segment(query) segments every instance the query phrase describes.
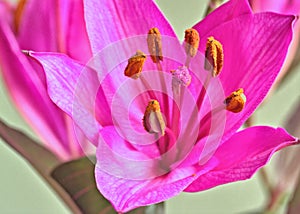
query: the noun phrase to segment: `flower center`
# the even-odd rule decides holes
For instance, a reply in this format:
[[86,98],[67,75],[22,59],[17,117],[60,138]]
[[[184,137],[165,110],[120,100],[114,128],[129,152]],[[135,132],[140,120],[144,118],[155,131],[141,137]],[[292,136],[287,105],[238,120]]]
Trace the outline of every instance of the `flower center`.
[[211,36],[207,40],[206,46],[205,57],[207,59],[205,62],[205,69],[212,72],[213,77],[215,77],[221,72],[223,65],[224,57],[222,44]]
[[159,102],[156,100],[150,100],[146,108],[143,119],[143,125],[146,131],[147,131],[150,133],[159,133],[162,135],[166,134],[165,133],[166,125],[161,112]]
[[163,61],[162,48],[161,34],[160,33],[158,29],[159,28],[151,28],[148,33],[147,41],[148,47],[149,52],[152,60],[153,60],[154,63],[158,63],[159,61]]
[[243,110],[244,107],[246,102],[246,96],[244,94],[244,90],[241,88],[233,92],[226,98],[224,102],[227,110],[233,112],[233,113],[237,113]]
[[125,76],[130,77],[134,79],[140,78],[139,77],[140,75],[144,64],[146,59],[146,56],[142,51],[138,50],[135,55],[134,55],[130,58],[129,58],[127,66],[125,69],[124,74]]

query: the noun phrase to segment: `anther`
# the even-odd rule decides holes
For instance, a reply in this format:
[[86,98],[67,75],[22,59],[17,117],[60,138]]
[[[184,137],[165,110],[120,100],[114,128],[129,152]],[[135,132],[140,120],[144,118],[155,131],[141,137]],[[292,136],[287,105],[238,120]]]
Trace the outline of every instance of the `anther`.
[[233,112],[233,113],[237,113],[243,110],[244,107],[246,102],[246,96],[244,94],[244,90],[241,88],[231,93],[231,95],[226,98],[224,102],[227,110]]
[[208,38],[206,46],[205,56],[206,60],[205,61],[205,69],[209,71],[212,71],[212,76],[215,77],[220,73],[223,67],[223,65],[224,57],[222,44],[211,36],[211,37]]
[[174,91],[174,88],[178,88],[179,86],[183,86],[187,87],[191,82],[191,76],[187,67],[186,66],[182,66],[175,70],[173,70],[171,71],[172,75],[172,86]]
[[186,54],[190,57],[194,57],[197,53],[198,48],[199,46],[200,38],[198,32],[194,29],[190,28],[192,29],[189,29],[185,30],[185,48]]
[[135,55],[134,55],[130,58],[129,58],[127,66],[124,71],[124,75],[131,78],[135,79],[139,78],[140,75],[145,61],[146,60],[146,56],[143,52],[138,50]]
[[160,33],[158,29],[159,28],[151,28],[148,33],[147,41],[148,47],[149,52],[152,60],[153,60],[154,63],[158,63],[159,61],[163,61],[162,48],[161,34]]
[[150,133],[161,133],[163,136],[165,133],[166,126],[161,112],[159,102],[156,100],[150,100],[145,111],[145,113],[143,119],[143,125],[146,131],[147,131]]

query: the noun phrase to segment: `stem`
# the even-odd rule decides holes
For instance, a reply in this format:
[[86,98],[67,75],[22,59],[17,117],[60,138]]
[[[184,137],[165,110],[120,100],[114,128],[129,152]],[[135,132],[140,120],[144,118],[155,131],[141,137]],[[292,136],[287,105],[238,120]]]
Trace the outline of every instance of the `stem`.
[[271,202],[275,199],[272,198],[276,197],[277,199],[277,194],[278,194],[276,190],[275,192],[272,184],[270,180],[267,172],[265,168],[261,168],[259,171],[259,175],[261,179],[261,180],[265,187],[267,192],[268,196],[271,197],[271,201],[269,202],[269,206],[274,202]]
[[278,210],[283,204],[284,203],[287,196],[284,192],[279,189],[276,191],[275,191],[272,197],[272,199],[268,205],[263,213],[268,214],[272,214],[277,213]]

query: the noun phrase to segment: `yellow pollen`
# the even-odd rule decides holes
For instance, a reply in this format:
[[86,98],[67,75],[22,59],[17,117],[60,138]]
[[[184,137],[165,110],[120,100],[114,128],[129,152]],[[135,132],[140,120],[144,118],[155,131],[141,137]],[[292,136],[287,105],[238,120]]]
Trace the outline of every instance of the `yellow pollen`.
[[160,108],[159,102],[156,100],[150,100],[146,108],[145,113],[143,119],[143,125],[146,131],[147,131],[150,133],[160,133],[163,135],[165,134],[165,130],[166,126]]
[[160,33],[158,29],[159,28],[151,28],[148,33],[147,41],[148,47],[149,52],[152,60],[153,60],[154,63],[158,63],[159,61],[163,61],[162,48],[161,34]]
[[198,32],[194,29],[190,28],[190,29],[185,30],[185,50],[187,55],[191,57],[194,57],[197,53],[199,45],[200,39]]
[[14,14],[14,23],[16,31],[17,32],[18,32],[20,24],[24,9],[26,2],[26,0],[19,0],[17,7]]
[[244,90],[241,88],[231,93],[231,95],[226,98],[224,102],[226,105],[226,109],[234,113],[238,113],[242,111],[245,105],[246,101],[246,96],[244,94]]
[[205,69],[211,71],[212,71],[212,76],[215,77],[220,73],[223,67],[223,65],[224,57],[222,44],[218,41],[214,39],[214,37],[210,36],[207,41],[205,55],[206,59],[205,64]]
[[138,50],[135,55],[133,55],[130,59],[129,57],[128,63],[125,69],[124,74],[125,76],[130,77],[134,79],[140,78],[138,77],[140,76],[145,60],[146,60],[146,56],[143,52]]

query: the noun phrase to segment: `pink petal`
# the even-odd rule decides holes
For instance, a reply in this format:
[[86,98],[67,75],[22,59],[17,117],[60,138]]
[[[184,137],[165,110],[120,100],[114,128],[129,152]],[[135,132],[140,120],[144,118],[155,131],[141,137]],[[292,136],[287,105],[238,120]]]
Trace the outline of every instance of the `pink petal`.
[[[179,194],[184,189],[194,180],[198,177],[210,170],[216,165],[216,161],[212,161],[204,167],[197,169],[193,167],[176,169],[167,174],[151,179],[140,180],[121,178],[123,177],[117,177],[112,173],[102,170],[101,163],[97,162],[95,172],[97,186],[99,190],[112,204],[118,212],[126,212],[140,206],[144,206],[164,201]],[[146,168],[143,170],[150,170]]]
[[[224,65],[220,77],[224,90],[225,96],[229,95],[238,88],[243,88],[247,99],[246,105],[243,111],[237,114],[229,112],[227,113],[225,133],[223,142],[241,126],[263,100],[269,90],[282,66],[284,60],[292,37],[292,27],[295,17],[280,15],[272,13],[261,13],[259,14],[239,16],[232,20],[222,24],[208,32],[203,32],[199,25],[196,26],[197,30],[206,38],[213,36],[223,44],[224,54]],[[201,51],[205,51],[205,39],[202,39],[200,46]]]
[[[166,169],[160,168],[161,157],[156,154],[159,153],[155,141],[151,144],[145,145],[141,152],[135,148],[138,146],[142,148],[142,145],[135,144],[134,142],[129,142],[124,138],[122,136],[114,126],[107,126],[102,129],[100,133],[101,136],[98,144],[97,151],[97,160],[98,164],[102,171],[106,171],[108,173],[117,177],[127,178],[128,179],[141,180],[153,178],[167,173]],[[151,150],[145,152],[149,146]]]
[[[279,1],[267,0],[262,1],[260,0],[249,0],[251,6],[255,13],[256,12],[263,12],[270,11],[283,14],[290,14],[299,15],[300,13],[300,1],[294,0],[277,0]],[[300,36],[299,37],[300,29],[300,23],[298,20],[295,24],[294,29],[294,34],[293,39],[289,48],[286,60],[285,61],[280,73],[276,81],[277,84],[284,76],[289,70],[289,68],[291,65],[294,59],[294,57],[298,49],[298,47]]]
[[22,115],[40,136],[46,145],[50,148],[63,159],[68,159],[69,155],[71,155],[68,146],[68,140],[66,134],[64,114],[52,103],[48,96],[44,86],[40,79],[35,73],[25,56],[21,51],[8,24],[4,21],[0,19],[0,43],[2,44],[0,50],[0,62],[2,75],[9,93]]
[[2,20],[4,20],[12,25],[13,17],[13,11],[14,13],[13,6],[11,4],[5,1],[1,1],[0,4],[0,15]]
[[83,4],[82,0],[49,0],[45,1],[33,0],[31,1],[27,1],[24,8],[17,36],[21,48],[26,50],[43,51],[53,51],[62,52],[67,54],[75,59],[83,62],[87,62],[91,56],[91,52],[85,26],[83,10]]
[[46,73],[48,88],[48,93],[53,102],[57,104],[60,108],[68,114],[82,130],[85,133],[86,137],[96,145],[98,142],[98,132],[101,127],[97,121],[95,121],[95,116],[94,114],[95,108],[101,108],[100,104],[95,103],[99,83],[96,72],[70,58],[65,55],[56,53],[29,52],[30,56],[38,60],[42,65]]
[[94,0],[84,0],[85,16],[89,38],[91,43],[93,53],[96,54],[108,45],[119,40],[138,35],[143,35],[147,34],[150,28],[156,27],[160,30],[162,35],[166,35],[176,37],[171,27],[154,2],[150,1],[136,0],[125,1],[107,0],[102,1]]
[[186,189],[187,192],[194,192],[208,189],[219,185],[250,178],[258,169],[265,165],[276,151],[291,145],[296,144],[297,139],[289,135],[284,129],[280,128],[275,129],[270,127],[262,126],[258,126],[249,128],[235,134],[221,146],[218,149],[214,156],[219,162],[219,165],[211,171],[201,176]]
[[198,30],[200,38],[201,41],[207,42],[205,41],[207,38],[203,36],[208,32],[225,23],[242,15],[248,14],[252,13],[251,9],[247,0],[231,0],[219,7],[211,13],[200,22],[193,27],[194,28]]

